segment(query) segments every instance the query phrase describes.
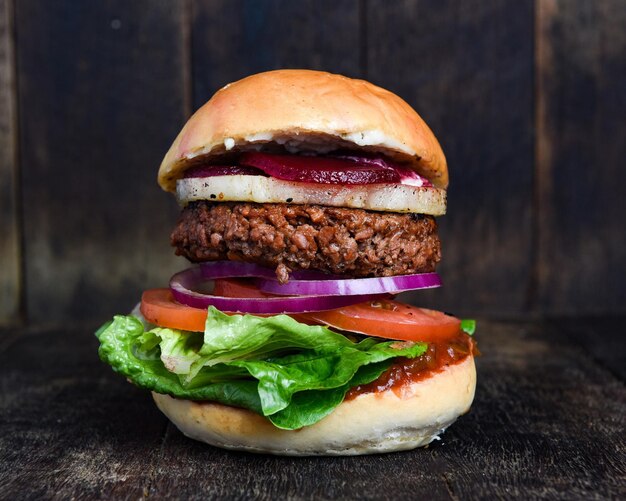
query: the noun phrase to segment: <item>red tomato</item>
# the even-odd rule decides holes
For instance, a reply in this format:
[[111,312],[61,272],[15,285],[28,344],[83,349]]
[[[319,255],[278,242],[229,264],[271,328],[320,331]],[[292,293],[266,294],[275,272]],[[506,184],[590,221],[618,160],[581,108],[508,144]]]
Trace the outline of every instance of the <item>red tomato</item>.
[[[389,339],[430,342],[446,340],[457,335],[460,329],[460,320],[438,311],[420,308],[387,299],[381,299],[327,311],[290,315],[300,322],[315,325],[324,325],[341,330]],[[140,310],[147,321],[159,326],[199,332],[204,331],[207,314],[206,310],[179,304],[173,298],[169,289],[153,289],[143,292]],[[249,279],[230,279],[216,279],[213,294],[228,297],[251,298],[272,296],[258,290]]]
[[213,295],[235,298],[255,298],[272,297],[272,295],[260,291],[252,282],[252,280],[244,278],[227,278],[215,280],[214,284]]
[[[204,332],[207,314],[207,309],[195,308],[175,302],[169,288],[147,290],[143,292],[140,309],[142,314],[148,321],[158,326],[190,331]],[[252,298],[259,297],[270,297],[271,295],[261,292],[248,279],[220,279],[215,281],[213,294],[228,297]]]
[[381,299],[327,311],[309,313],[298,315],[297,319],[307,323],[314,322],[338,329],[382,338],[413,341],[434,342],[448,339],[458,335],[460,328],[460,320],[438,311],[420,308],[388,299]]
[[142,295],[140,310],[146,320],[158,326],[190,331],[204,332],[207,315],[207,310],[203,309],[195,308],[177,303],[173,298],[170,290],[166,288],[161,289],[153,289],[144,291]]

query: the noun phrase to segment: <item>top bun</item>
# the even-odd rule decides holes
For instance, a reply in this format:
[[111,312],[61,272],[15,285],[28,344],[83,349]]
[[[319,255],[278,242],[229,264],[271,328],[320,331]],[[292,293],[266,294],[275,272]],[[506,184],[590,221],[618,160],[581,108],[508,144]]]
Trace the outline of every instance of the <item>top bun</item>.
[[448,186],[447,164],[442,150],[432,131],[415,111],[402,99],[390,92],[365,81],[319,71],[305,70],[276,70],[253,75],[223,87],[190,118],[168,151],[159,169],[158,181],[163,190],[174,191],[176,182],[187,168],[202,162],[218,162],[223,155],[246,150],[279,148],[292,152],[311,152],[326,153],[339,149],[344,149],[380,152],[398,161],[406,163],[440,189]]

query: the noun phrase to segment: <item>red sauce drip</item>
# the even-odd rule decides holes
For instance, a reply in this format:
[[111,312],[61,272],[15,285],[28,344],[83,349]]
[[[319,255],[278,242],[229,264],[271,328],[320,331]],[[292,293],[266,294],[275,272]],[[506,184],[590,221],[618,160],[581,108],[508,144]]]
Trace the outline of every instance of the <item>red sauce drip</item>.
[[456,336],[444,341],[429,344],[427,351],[420,356],[412,359],[401,358],[376,380],[369,384],[356,386],[348,391],[345,400],[350,400],[362,394],[381,392],[388,390],[397,391],[401,390],[404,386],[427,378],[451,365],[458,364],[471,354],[479,355],[475,340],[462,331]]

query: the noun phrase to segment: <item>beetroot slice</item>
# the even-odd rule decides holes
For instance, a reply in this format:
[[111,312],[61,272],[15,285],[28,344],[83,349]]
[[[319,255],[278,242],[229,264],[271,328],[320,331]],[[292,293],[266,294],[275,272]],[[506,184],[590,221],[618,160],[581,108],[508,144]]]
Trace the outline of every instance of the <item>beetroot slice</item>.
[[253,152],[243,154],[239,161],[241,165],[253,167],[263,170],[267,174],[273,177],[290,181],[315,183],[355,185],[381,183],[399,183],[401,179],[400,175],[394,169],[371,163],[363,163],[341,158],[310,156],[281,155]]
[[270,176],[278,179],[297,182],[325,184],[350,185],[364,185],[382,183],[399,183],[416,186],[433,186],[430,182],[419,175],[407,166],[390,161],[379,156],[340,155],[336,156],[306,156],[247,152],[239,158],[239,165],[215,165],[194,167],[185,172],[184,178],[199,178],[232,175],[255,175]]
[[266,175],[263,171],[252,167],[238,166],[234,165],[230,166],[224,165],[213,165],[209,166],[200,166],[192,168],[184,172],[184,178],[199,178],[230,175]]

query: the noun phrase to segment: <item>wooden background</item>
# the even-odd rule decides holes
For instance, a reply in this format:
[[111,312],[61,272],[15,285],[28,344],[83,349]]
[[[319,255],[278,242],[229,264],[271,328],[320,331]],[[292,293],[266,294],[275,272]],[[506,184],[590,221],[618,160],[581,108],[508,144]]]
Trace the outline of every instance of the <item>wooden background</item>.
[[451,171],[448,215],[439,220],[445,255],[440,270],[446,284],[442,289],[412,295],[410,300],[462,314],[497,317],[551,317],[626,313],[626,168],[626,0],[405,0],[188,0],[80,1],[0,0],[0,323],[40,325],[98,321],[130,309],[144,288],[164,285],[171,274],[186,265],[169,249],[168,236],[178,213],[173,197],[160,191],[155,180],[159,161],[187,117],[225,83],[258,71],[294,67],[322,69],[371,80],[401,95],[419,111],[441,140]]

